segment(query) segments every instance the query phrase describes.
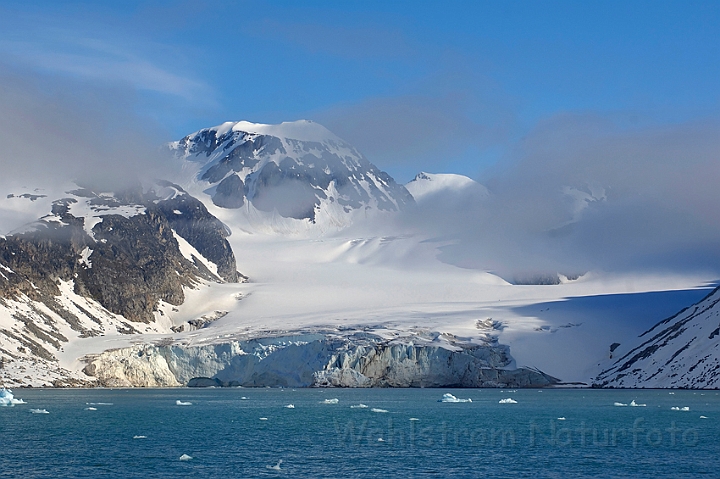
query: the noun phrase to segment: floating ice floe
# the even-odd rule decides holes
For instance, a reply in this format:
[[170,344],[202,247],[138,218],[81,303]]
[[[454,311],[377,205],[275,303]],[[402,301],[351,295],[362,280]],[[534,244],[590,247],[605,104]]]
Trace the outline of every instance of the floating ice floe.
[[25,401],[21,399],[15,399],[14,396],[10,390],[4,388],[0,390],[0,406],[13,406],[17,404],[25,404]]
[[188,461],[193,459],[193,457],[189,455],[185,454],[182,454],[179,459],[181,461]]
[[243,400],[247,400],[248,398],[244,396],[239,399]]
[[625,403],[615,402],[614,401],[614,406],[621,407],[625,407],[629,405]]
[[671,407],[671,410],[676,411],[690,411],[690,408],[688,407]]
[[269,419],[266,417],[262,417],[258,419],[262,421],[266,421]]
[[377,408],[373,408],[372,407],[371,412],[380,413],[387,413],[390,411],[386,410]]
[[499,404],[517,404],[517,401],[511,398],[504,398],[506,399],[501,399],[499,402]]
[[295,407],[293,404],[289,404],[285,406],[285,408],[292,409],[296,408]]
[[357,405],[351,405],[350,408],[362,408],[360,409],[368,408],[368,406],[364,404],[361,403]]
[[442,398],[438,400],[438,402],[449,403],[459,403],[472,402],[472,399],[468,398],[469,399],[460,399],[449,393],[445,393]]
[[266,467],[267,469],[276,470],[281,470],[281,467],[280,467],[283,461],[282,459],[279,459],[276,465],[272,466],[268,465]]
[[134,437],[133,435],[133,439],[144,439],[148,437],[144,435],[135,435]]
[[91,411],[97,411],[97,408],[93,407],[87,407],[85,408],[84,409],[84,410]]
[[48,413],[50,412],[45,409],[30,409],[30,412],[34,414],[50,414]]
[[564,417],[558,417],[557,420],[561,421],[565,421],[567,419]]
[[383,438],[381,436],[379,439],[378,437],[378,442],[385,442]]
[[702,415],[698,418],[703,419],[707,419],[709,418],[703,415]]
[[646,404],[636,403],[633,399],[629,405],[629,406],[634,407],[644,407],[648,406]]
[[180,400],[176,400],[176,405],[181,406],[188,406],[192,405],[192,402],[185,402]]
[[98,405],[103,406],[110,406],[114,405],[114,403],[100,402],[87,402],[86,405],[94,406]]
[[414,417],[409,418],[410,421],[419,421],[419,419]]
[[339,400],[340,399],[334,398],[332,399],[326,399],[320,402],[322,404],[338,404]]

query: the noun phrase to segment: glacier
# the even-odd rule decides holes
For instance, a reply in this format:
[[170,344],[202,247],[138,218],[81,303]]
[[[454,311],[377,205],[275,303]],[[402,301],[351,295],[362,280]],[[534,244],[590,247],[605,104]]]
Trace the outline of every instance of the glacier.
[[235,387],[538,387],[553,385],[559,380],[539,371],[525,368],[514,368],[506,346],[495,343],[484,345],[456,342],[452,348],[387,341],[377,336],[360,333],[349,336],[316,333],[307,335],[255,339],[198,346],[168,345],[140,345],[108,351],[87,357],[86,373],[97,378],[99,384],[109,387],[172,387],[182,386],[201,387],[216,386]]

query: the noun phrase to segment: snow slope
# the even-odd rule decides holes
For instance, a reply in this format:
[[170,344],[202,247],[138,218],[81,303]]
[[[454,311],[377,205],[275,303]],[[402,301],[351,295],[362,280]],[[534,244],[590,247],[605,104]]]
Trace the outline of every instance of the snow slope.
[[634,341],[616,348],[614,362],[596,378],[596,383],[602,386],[656,388],[660,387],[695,388],[716,388],[720,386],[720,288],[714,290],[701,301],[658,323],[643,333]]

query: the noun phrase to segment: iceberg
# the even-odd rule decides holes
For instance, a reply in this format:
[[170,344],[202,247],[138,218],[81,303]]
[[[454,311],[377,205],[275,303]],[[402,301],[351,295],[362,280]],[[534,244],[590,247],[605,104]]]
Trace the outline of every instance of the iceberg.
[[34,414],[50,414],[48,413],[50,412],[45,409],[30,409],[30,412]]
[[294,404],[289,404],[285,406],[285,408],[292,409],[296,408],[295,407]]
[[624,407],[629,405],[627,404],[618,402],[614,402],[614,406],[620,407]]
[[21,399],[15,399],[14,396],[10,390],[4,388],[0,390],[0,406],[13,406],[17,404],[25,404],[25,401]]
[[182,454],[179,459],[181,461],[188,461],[193,459],[193,457],[186,454]]
[[676,411],[690,411],[690,408],[688,407],[671,407],[671,410]]
[[633,399],[629,405],[633,407],[646,407],[646,404],[644,404],[636,403]]
[[445,393],[442,398],[438,400],[438,402],[449,403],[459,403],[472,402],[472,399],[468,398],[469,399],[460,399],[449,393]]
[[281,465],[283,461],[282,459],[279,459],[276,465],[272,466],[268,465],[266,467],[267,469],[276,470],[281,470],[280,464]]
[[387,413],[390,411],[386,410],[377,408],[372,408],[371,411],[377,413]]
[[339,400],[340,399],[334,398],[332,399],[324,399],[326,400],[319,402],[322,404],[338,404]]
[[517,401],[511,398],[507,398],[505,399],[501,399],[499,402],[499,404],[517,404]]
[[359,408],[361,409],[368,408],[368,406],[364,404],[361,403],[357,405],[351,405],[350,408],[354,408],[352,409]]
[[176,405],[181,406],[188,406],[192,405],[192,402],[184,402],[180,400],[176,400]]

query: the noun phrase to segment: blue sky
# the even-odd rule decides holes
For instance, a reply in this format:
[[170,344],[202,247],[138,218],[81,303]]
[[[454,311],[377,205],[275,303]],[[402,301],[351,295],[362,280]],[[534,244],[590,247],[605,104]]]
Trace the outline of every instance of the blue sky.
[[454,172],[480,179],[514,159],[524,140],[558,119],[574,115],[610,123],[620,132],[716,120],[720,109],[720,2],[534,1],[502,2],[356,1],[120,2],[4,1],[0,3],[0,66],[52,94],[65,95],[64,88],[81,100],[87,91],[103,98],[97,107],[122,111],[123,121],[134,121],[158,132],[158,143],[231,119],[270,123],[306,118],[316,120],[357,146],[372,161],[404,183],[419,171]]

